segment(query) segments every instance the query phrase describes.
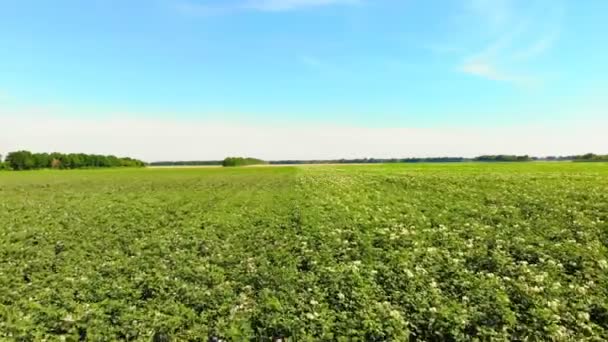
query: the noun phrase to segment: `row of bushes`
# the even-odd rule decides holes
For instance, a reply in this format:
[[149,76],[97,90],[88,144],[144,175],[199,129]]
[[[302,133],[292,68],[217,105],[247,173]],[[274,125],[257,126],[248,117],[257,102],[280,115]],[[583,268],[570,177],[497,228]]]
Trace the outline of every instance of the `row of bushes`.
[[573,161],[589,161],[594,162],[592,161],[603,162],[608,162],[608,155],[598,155],[591,153],[590,153],[580,156],[576,156]]
[[531,161],[533,160],[530,156],[526,155],[521,156],[513,155],[485,155],[474,158],[474,161],[493,162],[520,162]]
[[152,162],[148,164],[151,166],[218,166],[222,165],[222,161],[220,160],[210,160],[208,161],[164,161]]
[[250,165],[259,165],[266,164],[268,163],[264,161],[259,159],[253,158],[231,157],[228,157],[223,160],[222,165],[222,166],[227,167],[247,166]]
[[389,158],[391,159],[383,158],[368,158],[346,159],[320,160],[282,160],[270,161],[270,164],[285,165],[314,164],[365,164],[388,163],[438,163],[461,162],[468,161],[462,157],[433,157],[431,158]]
[[79,153],[72,153],[68,154],[60,153],[33,153],[29,151],[10,152],[6,157],[4,162],[0,163],[0,170],[29,170],[49,168],[62,169],[94,168],[115,167],[142,167],[146,165],[143,161],[127,157],[121,158],[111,155],[99,155]]

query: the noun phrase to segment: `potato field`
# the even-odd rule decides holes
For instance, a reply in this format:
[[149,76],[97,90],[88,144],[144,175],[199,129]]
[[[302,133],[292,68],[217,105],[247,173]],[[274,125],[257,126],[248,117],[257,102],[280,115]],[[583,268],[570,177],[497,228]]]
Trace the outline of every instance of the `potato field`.
[[407,341],[528,340],[599,341],[608,340],[608,163],[535,163],[389,164],[385,165],[162,169],[128,169],[0,172],[0,340],[46,341]]

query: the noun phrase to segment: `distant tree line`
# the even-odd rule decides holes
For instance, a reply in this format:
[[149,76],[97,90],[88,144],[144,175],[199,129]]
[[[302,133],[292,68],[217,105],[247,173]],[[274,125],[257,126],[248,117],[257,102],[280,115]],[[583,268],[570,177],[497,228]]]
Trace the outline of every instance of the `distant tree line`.
[[267,162],[260,159],[254,158],[232,157],[228,157],[223,160],[222,165],[222,166],[227,167],[233,167],[242,166],[255,165],[268,164]]
[[283,164],[287,165],[308,164],[363,164],[386,163],[431,163],[435,162],[439,163],[458,162],[466,161],[466,159],[461,157],[440,157],[436,158],[398,158],[382,159],[372,158],[350,159],[320,160],[282,160],[270,161],[269,163],[278,165]]
[[608,155],[598,155],[591,153],[582,155],[560,156],[549,156],[540,158],[536,157],[531,157],[527,155],[522,156],[510,155],[492,155],[480,156],[473,159],[474,161],[495,162],[511,162],[534,161],[564,161],[587,162],[608,162]]
[[347,159],[315,160],[275,160],[267,162],[254,158],[227,158],[223,161],[174,161],[154,162],[149,164],[153,166],[199,166],[212,165],[235,166],[258,164],[289,165],[312,164],[363,164],[386,163],[448,163],[469,162],[473,161],[482,162],[518,162],[541,161],[577,161],[581,162],[590,161],[608,161],[608,155],[598,155],[589,153],[584,155],[560,156],[534,157],[526,155],[484,155],[473,158],[455,157],[406,158],[369,158]]
[[578,157],[576,156],[545,156],[547,157],[539,158],[538,158],[539,160],[550,161],[572,161]]
[[96,168],[119,167],[142,167],[146,165],[143,161],[126,157],[121,158],[111,155],[99,155],[79,153],[72,153],[68,154],[60,153],[33,153],[29,151],[17,151],[8,153],[3,163],[0,163],[0,169],[17,170],[29,170],[49,168],[60,169]]
[[219,160],[220,161],[162,161],[149,163],[150,166],[218,166],[222,165],[223,161]]
[[579,156],[575,156],[574,161],[579,162],[608,162],[608,155],[598,155],[591,153],[590,153],[583,155]]
[[527,155],[520,156],[514,155],[482,155],[484,156],[479,156],[473,159],[474,161],[489,162],[525,162],[534,160],[534,159]]

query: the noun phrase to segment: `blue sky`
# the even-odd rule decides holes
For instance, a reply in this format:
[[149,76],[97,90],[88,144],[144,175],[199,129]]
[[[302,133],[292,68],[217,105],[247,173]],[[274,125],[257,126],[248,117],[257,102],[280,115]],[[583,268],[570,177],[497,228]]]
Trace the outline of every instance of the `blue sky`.
[[[608,45],[605,36],[608,31],[608,0],[567,1],[563,0],[256,0],[58,0],[52,1],[0,0],[0,116],[28,116],[43,111],[47,117],[98,120],[127,116],[131,119],[177,122],[231,122],[259,125],[330,125],[381,128],[444,128],[448,127],[496,129],[507,126],[605,124],[608,89]],[[27,146],[26,142],[8,141],[9,146]]]

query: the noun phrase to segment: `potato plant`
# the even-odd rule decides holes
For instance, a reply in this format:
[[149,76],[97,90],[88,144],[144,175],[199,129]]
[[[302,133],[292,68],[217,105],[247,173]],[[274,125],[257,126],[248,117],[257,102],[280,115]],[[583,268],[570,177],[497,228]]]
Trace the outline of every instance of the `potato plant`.
[[608,339],[608,164],[556,163],[488,164],[466,163],[446,165],[440,164],[181,169],[151,169],[43,171],[0,173],[0,340],[133,341],[354,341],[580,340],[599,341]]

